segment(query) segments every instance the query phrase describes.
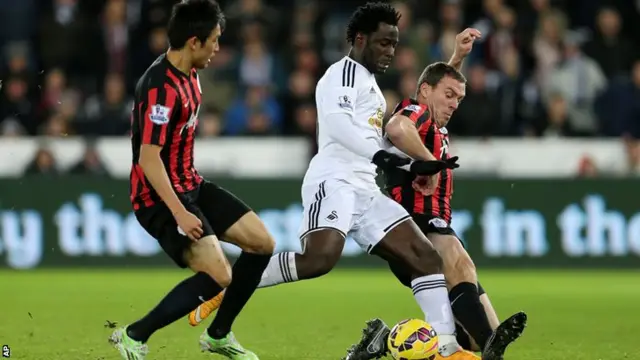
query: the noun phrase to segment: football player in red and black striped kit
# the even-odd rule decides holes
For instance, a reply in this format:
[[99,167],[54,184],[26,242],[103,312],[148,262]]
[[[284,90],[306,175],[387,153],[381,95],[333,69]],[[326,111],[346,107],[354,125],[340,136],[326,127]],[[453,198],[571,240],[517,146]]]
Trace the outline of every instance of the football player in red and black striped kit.
[[[178,266],[190,269],[195,273],[171,290],[157,306],[141,319],[113,333],[110,340],[120,352],[124,359],[143,359],[147,352],[146,342],[154,332],[185,316],[205,300],[213,297],[226,288],[226,295],[212,324],[199,339],[201,350],[218,353],[231,359],[257,359],[256,355],[240,346],[231,331],[232,323],[255,290],[273,252],[274,241],[259,218],[247,205],[230,193],[203,178],[194,167],[194,142],[202,96],[197,70],[206,67],[219,48],[218,42],[224,23],[224,17],[218,4],[212,0],[184,0],[174,6],[168,26],[169,50],[155,61],[138,81],[135,93],[131,135],[133,158],[131,173],[130,196],[135,214],[142,227],[157,240],[164,251]],[[240,247],[242,251],[232,270],[218,243],[222,239]]]
[[[419,176],[397,168],[383,169],[385,189],[389,196],[402,205],[411,215],[414,221],[442,256],[452,309],[458,323],[457,332],[458,343],[468,350],[482,351],[482,360],[501,360],[507,347],[523,333],[527,318],[525,313],[520,312],[510,317],[501,324],[486,294],[478,282],[475,266],[456,233],[451,227],[451,201],[453,193],[453,169],[445,169],[433,176]],[[438,62],[428,66],[419,78],[415,99],[405,99],[396,106],[392,116],[385,125],[387,139],[394,145],[405,142],[402,147],[416,149],[415,153],[407,155],[414,159],[447,161],[452,158],[449,152],[449,137],[446,126],[465,94],[466,78],[459,72],[461,61],[455,61],[455,55],[449,63]],[[378,358],[386,353],[386,337],[377,334],[389,334],[389,328],[379,318],[369,321],[361,342],[349,350],[346,360],[362,360]],[[399,264],[390,262],[391,271],[406,286],[411,286],[410,273]],[[469,51],[473,40],[480,34],[474,29],[468,29],[458,35],[457,46],[467,43]],[[413,146],[407,146],[407,141],[413,141]]]

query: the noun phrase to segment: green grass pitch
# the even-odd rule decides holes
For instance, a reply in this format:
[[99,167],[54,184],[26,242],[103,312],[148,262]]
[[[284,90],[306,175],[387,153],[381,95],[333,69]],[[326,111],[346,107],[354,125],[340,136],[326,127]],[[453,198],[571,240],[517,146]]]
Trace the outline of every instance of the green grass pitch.
[[[164,270],[40,270],[28,272],[0,271],[0,343],[10,346],[13,358],[39,360],[101,360],[120,359],[119,354],[106,342],[111,330],[104,327],[107,320],[125,324],[145,314],[173,285],[186,276],[187,272]],[[481,270],[481,279],[501,317],[522,309],[529,313],[529,325],[522,338],[509,349],[506,360],[557,360],[640,359],[640,272],[497,271]],[[409,290],[398,284],[386,269],[375,270],[337,270],[321,279],[259,290],[239,318],[234,328],[236,335],[245,346],[257,352],[262,360],[288,359],[293,360],[318,359],[339,360],[349,345],[358,340],[365,320],[380,316],[390,325],[404,318],[423,317]],[[191,328],[185,318],[155,334],[149,343],[151,351],[148,358],[169,360],[219,358],[215,355],[200,353],[196,340],[205,327]]]

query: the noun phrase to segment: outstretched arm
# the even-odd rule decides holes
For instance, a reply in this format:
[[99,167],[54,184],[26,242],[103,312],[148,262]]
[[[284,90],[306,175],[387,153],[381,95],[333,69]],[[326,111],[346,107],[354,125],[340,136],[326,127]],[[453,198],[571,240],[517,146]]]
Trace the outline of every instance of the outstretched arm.
[[479,30],[472,28],[468,28],[456,35],[456,45],[454,53],[448,63],[449,65],[453,66],[456,70],[460,71],[462,64],[464,60],[468,55],[471,52],[474,41],[478,39],[482,36]]

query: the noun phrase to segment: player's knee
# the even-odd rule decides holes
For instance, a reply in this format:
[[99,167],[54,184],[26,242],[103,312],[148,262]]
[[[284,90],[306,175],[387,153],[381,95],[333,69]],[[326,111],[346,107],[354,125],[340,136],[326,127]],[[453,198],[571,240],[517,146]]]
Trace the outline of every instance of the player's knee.
[[451,267],[451,280],[455,280],[453,278],[458,278],[458,283],[463,282],[467,282],[476,283],[477,279],[476,268],[474,262],[466,252],[460,254],[454,262]]
[[254,242],[250,245],[245,248],[244,251],[256,254],[266,255],[270,255],[274,253],[275,247],[275,241],[273,237],[266,231],[258,233]]
[[463,282],[477,283],[476,267],[473,261],[460,242],[456,239],[450,239],[447,243],[445,248],[440,247],[439,250],[443,255],[444,265],[444,272],[449,284],[453,286]]
[[339,257],[337,257],[332,252],[326,252],[315,255],[312,262],[310,263],[310,267],[309,271],[310,277],[317,277],[322,276],[330,272],[338,261]]
[[232,273],[231,268],[226,268],[228,269],[221,269],[209,274],[217,284],[224,288],[228,287],[231,283],[232,279]]
[[195,264],[192,267],[193,270],[205,273],[214,280],[217,284],[223,288],[225,288],[229,286],[232,280],[232,269],[228,263],[218,264],[207,263],[199,265]]

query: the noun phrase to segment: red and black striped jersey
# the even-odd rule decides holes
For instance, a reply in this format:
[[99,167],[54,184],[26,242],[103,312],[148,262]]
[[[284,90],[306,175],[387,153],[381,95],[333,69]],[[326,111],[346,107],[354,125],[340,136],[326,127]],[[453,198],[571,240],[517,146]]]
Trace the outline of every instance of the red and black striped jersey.
[[188,75],[175,68],[163,54],[152,64],[138,81],[135,92],[135,100],[131,122],[131,137],[133,157],[130,178],[130,197],[134,210],[151,206],[162,201],[145,176],[139,163],[140,149],[143,144],[156,145],[162,147],[160,155],[174,190],[178,193],[185,193],[196,189],[202,180],[194,166],[194,140],[201,100],[201,89],[197,73],[194,68]]
[[[402,205],[411,214],[424,214],[441,218],[450,223],[451,219],[451,207],[450,202],[453,191],[453,171],[449,169],[443,170],[440,174],[439,184],[432,196],[425,196],[413,189],[412,183],[416,176],[401,169],[384,172],[385,188],[391,197]],[[430,152],[439,160],[449,158],[449,136],[446,128],[438,128],[432,118],[427,106],[419,103],[413,99],[405,99],[396,106],[393,113],[405,116],[414,122],[423,142]]]

